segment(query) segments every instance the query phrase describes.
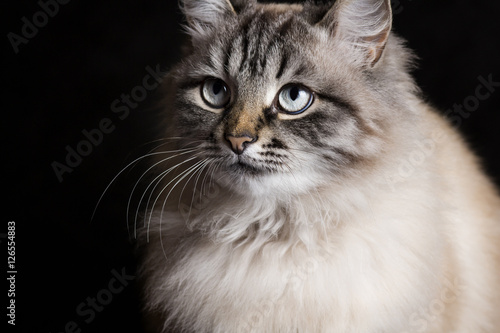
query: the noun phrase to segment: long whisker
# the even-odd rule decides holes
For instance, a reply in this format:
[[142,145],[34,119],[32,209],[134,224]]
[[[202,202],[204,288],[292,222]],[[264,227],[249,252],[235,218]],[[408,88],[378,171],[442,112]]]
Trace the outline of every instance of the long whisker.
[[[164,171],[157,176],[150,183],[143,193],[140,199],[138,207],[136,213],[134,222],[135,236],[136,237],[137,224],[140,206],[146,194],[151,186],[155,184],[150,193],[146,205],[146,213],[148,209],[151,198],[157,187],[166,176],[173,170],[183,164],[198,158],[198,153],[190,158],[179,163],[175,165]],[[153,212],[154,204],[152,205],[150,215],[150,219]],[[146,225],[146,220],[144,222]]]
[[[158,201],[162,194],[168,187],[171,183],[179,179],[179,181],[172,187],[167,196],[162,207],[160,218],[160,236],[161,234],[161,222],[165,205],[168,198],[173,189],[177,186],[178,182],[185,178],[186,175],[188,175],[199,166],[200,163],[203,163],[203,161],[199,161],[175,177],[163,187],[156,197],[151,207],[152,207],[149,213],[149,217],[147,219],[148,220],[147,225],[147,242],[149,242],[149,234],[152,217],[154,210]],[[144,223],[146,224],[146,218]]]
[[[163,203],[160,216],[160,221],[162,220],[163,212],[169,197],[172,192],[179,183],[190,174],[193,173],[193,175],[187,180],[189,181],[196,172],[205,165],[206,161],[206,159],[199,161],[187,169],[182,173],[176,177],[164,187],[164,189],[158,194],[157,199],[158,199],[163,191],[164,190],[168,187],[168,185],[174,181],[178,178],[179,178],[177,181],[171,188],[163,202]],[[155,202],[154,206],[156,206],[156,204],[157,200],[155,200]]]
[[[214,181],[215,183],[215,176],[214,178],[215,173],[221,165],[223,161],[222,159],[219,159],[218,163],[213,163],[214,166],[209,169],[207,173],[207,176],[210,171],[211,171],[211,174],[209,178],[209,183],[208,185],[209,189],[215,186]],[[204,193],[205,184],[206,186],[206,180],[205,182],[206,177],[205,176],[202,182],[202,190]]]
[[[187,169],[183,171],[182,172],[167,183],[158,194],[155,199],[151,206],[151,207],[147,224],[147,228],[148,240],[149,242],[149,229],[151,222],[153,213],[157,203],[163,192],[167,189],[170,184],[174,182],[179,178],[183,179],[185,175],[190,173],[192,170],[194,168],[201,162],[199,161]],[[157,183],[153,189],[152,193],[151,193],[147,203],[146,208],[149,206],[149,201],[151,197],[151,195],[156,187],[161,181],[161,178]],[[196,158],[197,157],[194,157],[190,159],[180,163],[176,167],[187,162]],[[166,175],[166,174],[162,176],[162,180]],[[160,213],[163,214],[163,211]],[[173,189],[176,185],[174,185]],[[171,192],[170,190],[169,195]]]
[[209,160],[208,158],[204,160],[206,161],[200,170],[199,168],[196,173],[195,173],[188,179],[181,192],[181,194],[179,198],[179,207],[180,205],[181,199],[185,189],[191,178],[195,175],[196,175],[196,177],[192,192],[193,192],[190,205],[188,214],[187,219],[188,221],[191,214],[191,210],[193,205],[194,199],[196,192],[197,185],[200,177],[206,167],[206,166],[210,164]]
[[[200,191],[200,199],[201,201],[203,194],[204,196],[205,190],[206,180],[209,173],[208,171],[204,176],[202,180]],[[209,172],[211,167],[212,169],[213,164],[209,167],[209,171],[208,169]],[[194,199],[194,195],[193,193],[193,197]]]
[[[199,143],[204,143],[204,141],[202,140],[197,140],[193,141],[190,141],[186,143],[185,141],[181,147],[181,149],[187,148],[191,145]],[[157,150],[161,147],[173,143],[171,142],[163,142],[154,148],[149,151],[150,152]],[[173,138],[162,139],[153,141],[153,142],[164,141],[165,141],[169,139],[175,140],[173,139],[179,140],[183,138],[179,137],[171,137]],[[200,147],[201,145],[197,146]]]
[[[146,154],[152,153],[155,152],[159,152],[161,147],[171,144],[176,141],[173,140],[180,140],[183,138],[181,137],[170,137],[166,138],[163,138],[151,141],[140,146],[143,147],[147,145],[159,142],[164,142],[160,144],[149,150]],[[186,146],[180,147],[179,150],[186,148],[188,148],[187,145]],[[130,170],[133,170],[134,166],[136,165],[132,166]],[[166,150],[168,151],[170,152],[171,150]],[[165,151],[165,150],[161,150],[161,151]],[[176,151],[172,150],[172,152]],[[189,147],[192,148],[194,147]]]
[[[194,172],[195,173],[199,168],[203,166],[206,161],[207,160],[203,160],[196,163],[196,164],[192,166],[180,175],[183,175],[172,187],[163,202],[162,208],[161,209],[159,226],[160,242],[164,256],[165,256],[166,259],[167,257],[164,246],[162,237],[161,236],[161,232],[163,216],[166,204],[170,195],[176,186],[185,178],[190,174]],[[148,227],[149,229],[149,224]]]
[[149,153],[137,158],[122,169],[111,181],[107,186],[101,195],[94,209],[91,217],[91,221],[92,221],[98,208],[100,203],[112,184],[114,183],[119,176],[131,166],[138,162],[139,161],[152,156],[172,153],[168,151],[165,151],[161,152]]
[[[138,185],[147,173],[158,165],[165,162],[166,161],[179,156],[192,153],[196,151],[197,151],[196,147],[195,149],[187,150],[164,159],[156,163],[147,169],[140,177],[136,182],[131,192],[127,205],[126,212],[126,216],[127,230],[129,231],[129,235],[130,235],[129,226],[129,215],[130,207],[133,195]],[[139,204],[140,206],[140,204],[141,200]]]

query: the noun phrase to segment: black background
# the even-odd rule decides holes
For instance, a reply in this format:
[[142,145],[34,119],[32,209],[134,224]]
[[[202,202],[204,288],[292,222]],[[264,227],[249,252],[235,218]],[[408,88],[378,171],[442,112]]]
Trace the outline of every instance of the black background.
[[[179,58],[180,24],[182,20],[176,1],[158,0],[145,1],[125,0],[121,1],[73,0],[60,7],[58,13],[15,53],[7,37],[9,31],[21,35],[22,17],[32,18],[40,8],[36,1],[7,0],[1,4],[4,54],[2,101],[2,151],[4,211],[1,233],[6,233],[7,221],[17,221],[16,256],[18,274],[16,283],[17,327],[23,332],[64,332],[67,322],[74,321],[83,332],[141,332],[137,284],[131,283],[88,323],[75,311],[78,305],[107,288],[114,270],[134,275],[135,261],[125,222],[125,211],[130,189],[139,171],[133,170],[120,177],[103,199],[94,219],[90,218],[100,196],[108,184],[121,169],[142,154],[153,137],[154,121],[150,109],[155,97],[154,92],[122,121],[111,110],[111,102],[141,83],[146,73],[145,66],[167,69]],[[393,0],[395,10],[394,29],[420,57],[419,67],[414,74],[428,101],[444,111],[475,93],[479,76],[487,77],[492,74],[495,81],[500,81],[500,29],[498,3],[490,0],[447,1]],[[487,171],[500,185],[500,159],[498,155],[500,112],[500,88],[467,119],[458,128],[482,158]],[[64,163],[67,145],[75,148],[84,137],[81,131],[97,128],[102,118],[110,118],[117,127],[76,167],[59,182],[51,166],[54,161]],[[5,238],[1,247],[6,253]]]

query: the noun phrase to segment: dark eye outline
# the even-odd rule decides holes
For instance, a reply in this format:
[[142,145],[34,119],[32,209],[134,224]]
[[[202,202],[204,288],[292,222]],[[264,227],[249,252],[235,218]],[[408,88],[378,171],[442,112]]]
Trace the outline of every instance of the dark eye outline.
[[[229,86],[226,82],[221,79],[217,78],[212,78],[212,77],[204,80],[202,84],[200,86],[200,95],[204,103],[208,106],[215,109],[221,109],[228,105],[230,103],[231,99],[231,90]],[[211,81],[220,82],[223,86],[228,95],[227,97],[227,101],[224,102],[224,104],[218,105],[213,104],[209,101],[208,100],[205,95],[205,90],[206,84]]]
[[[297,115],[302,113],[306,111],[313,103],[315,99],[315,95],[313,91],[303,85],[295,83],[289,83],[282,87],[277,94],[275,98],[275,106],[282,112],[289,115]],[[288,89],[291,87],[297,87],[300,89],[308,92],[310,97],[307,103],[302,109],[295,111],[290,111],[286,109],[281,105],[280,100],[280,96],[282,92],[286,89]]]

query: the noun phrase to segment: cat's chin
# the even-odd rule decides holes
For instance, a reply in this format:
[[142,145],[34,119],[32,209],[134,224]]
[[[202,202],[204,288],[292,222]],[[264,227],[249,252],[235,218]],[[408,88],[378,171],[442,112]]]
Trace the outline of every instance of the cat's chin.
[[259,168],[252,165],[243,161],[239,161],[233,164],[232,164],[228,167],[228,171],[233,174],[237,176],[246,177],[259,177],[264,176],[264,175],[269,173],[269,171],[265,169]]
[[314,175],[302,173],[298,174],[275,172],[270,171],[265,169],[261,169],[244,163],[238,163],[230,166],[224,171],[217,176],[217,183],[226,188],[245,196],[266,199],[270,198],[285,197],[307,193],[316,187],[320,186],[314,178]]

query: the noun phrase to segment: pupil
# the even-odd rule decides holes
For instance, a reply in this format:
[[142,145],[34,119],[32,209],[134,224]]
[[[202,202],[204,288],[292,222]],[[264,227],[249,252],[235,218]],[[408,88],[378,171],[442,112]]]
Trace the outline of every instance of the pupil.
[[213,93],[216,95],[218,95],[221,91],[223,88],[223,86],[220,81],[219,83],[218,81],[214,83],[213,88]]
[[290,95],[291,99],[295,101],[297,98],[299,94],[299,90],[298,87],[292,87],[290,91]]

